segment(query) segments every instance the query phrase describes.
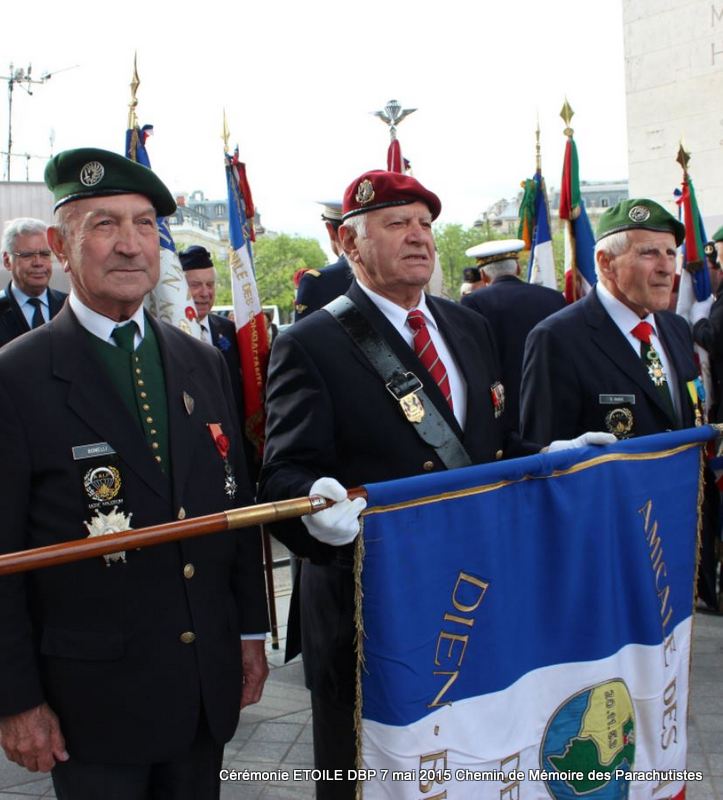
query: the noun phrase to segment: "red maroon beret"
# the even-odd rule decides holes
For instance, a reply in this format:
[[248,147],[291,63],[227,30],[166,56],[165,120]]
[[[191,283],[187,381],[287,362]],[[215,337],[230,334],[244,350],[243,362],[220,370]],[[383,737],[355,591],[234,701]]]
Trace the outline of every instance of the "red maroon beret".
[[356,215],[383,208],[421,202],[427,205],[434,221],[439,215],[441,210],[441,202],[437,196],[423,186],[413,177],[400,173],[377,170],[365,173],[351,183],[344,193],[342,208],[343,220]]

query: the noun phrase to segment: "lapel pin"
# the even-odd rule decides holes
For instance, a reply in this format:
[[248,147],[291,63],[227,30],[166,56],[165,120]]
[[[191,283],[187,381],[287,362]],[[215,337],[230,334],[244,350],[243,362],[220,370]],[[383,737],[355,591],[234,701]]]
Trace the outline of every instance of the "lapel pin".
[[183,401],[186,411],[189,416],[193,413],[195,402],[192,396],[185,391],[183,391]]

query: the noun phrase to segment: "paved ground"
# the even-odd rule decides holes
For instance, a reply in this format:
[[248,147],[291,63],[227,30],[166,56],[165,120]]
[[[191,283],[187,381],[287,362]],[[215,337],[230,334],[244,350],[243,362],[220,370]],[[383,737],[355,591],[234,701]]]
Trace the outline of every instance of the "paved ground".
[[[283,665],[283,641],[280,651],[269,650],[271,672],[261,704],[243,711],[236,734],[225,750],[225,767],[238,770],[286,770],[292,774],[294,769],[310,768],[312,764],[311,714],[309,696],[303,684],[302,667],[298,660],[288,665]],[[694,624],[694,645],[688,737],[689,747],[688,769],[701,771],[705,777],[701,784],[688,784],[687,800],[723,800],[723,617],[698,614]],[[304,781],[274,782],[258,782],[228,781],[223,786],[221,795],[224,800],[277,800],[314,798],[313,783]],[[0,754],[0,800],[25,800],[55,797],[49,778],[35,776],[8,762]],[[280,620],[286,620],[289,595],[288,568],[276,569],[277,600]],[[281,639],[285,639],[285,626],[280,628]]]

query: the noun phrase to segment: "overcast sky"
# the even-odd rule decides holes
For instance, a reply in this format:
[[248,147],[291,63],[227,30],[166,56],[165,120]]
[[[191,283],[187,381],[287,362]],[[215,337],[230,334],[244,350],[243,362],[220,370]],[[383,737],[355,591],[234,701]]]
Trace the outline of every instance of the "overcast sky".
[[[564,137],[559,113],[566,95],[576,113],[573,122],[583,180],[621,179],[627,176],[621,0],[593,4],[568,0],[475,0],[369,0],[355,4],[316,0],[256,0],[252,3],[108,3],[42,0],[33,4],[12,3],[3,8],[3,43],[0,70],[7,77],[9,63],[25,68],[31,62],[33,76],[59,71],[29,96],[17,86],[13,96],[13,152],[47,155],[54,134],[53,152],[77,146],[98,146],[122,152],[134,49],[139,57],[138,121],[156,126],[148,147],[153,167],[174,192],[200,189],[210,198],[225,196],[222,159],[222,108],[227,108],[232,144],[238,144],[265,227],[278,231],[323,237],[316,200],[341,196],[346,185],[365,169],[384,168],[389,137],[386,125],[370,114],[392,98],[419,110],[400,124],[399,139],[416,177],[442,197],[442,221],[471,225],[479,214],[498,198],[515,196],[520,181],[534,172],[534,132],[539,112],[544,173],[549,186],[559,186]],[[0,88],[0,149],[7,150],[7,81]],[[25,159],[13,159],[12,179],[25,179]],[[30,160],[30,179],[42,179],[43,158]]]

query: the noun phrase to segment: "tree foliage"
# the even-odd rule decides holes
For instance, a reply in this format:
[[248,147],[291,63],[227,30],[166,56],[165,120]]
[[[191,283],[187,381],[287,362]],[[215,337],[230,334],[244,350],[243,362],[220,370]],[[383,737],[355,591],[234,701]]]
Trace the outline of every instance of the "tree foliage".
[[[259,237],[253,246],[257,286],[262,305],[278,305],[283,319],[289,319],[293,308],[295,289],[293,279],[294,273],[299,269],[320,268],[328,261],[317,239],[280,234],[272,237],[268,236]],[[219,278],[217,285],[217,304],[231,304],[230,274],[226,265],[218,268]]]
[[434,235],[444,279],[444,290],[446,295],[452,299],[458,299],[460,286],[463,281],[463,271],[465,267],[475,266],[475,260],[465,256],[465,251],[475,245],[489,240],[508,237],[498,235],[490,230],[479,227],[466,228],[460,224],[447,224],[434,226]]

